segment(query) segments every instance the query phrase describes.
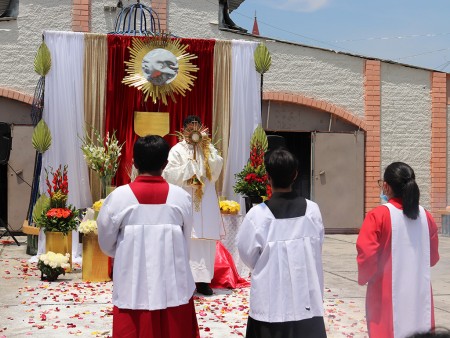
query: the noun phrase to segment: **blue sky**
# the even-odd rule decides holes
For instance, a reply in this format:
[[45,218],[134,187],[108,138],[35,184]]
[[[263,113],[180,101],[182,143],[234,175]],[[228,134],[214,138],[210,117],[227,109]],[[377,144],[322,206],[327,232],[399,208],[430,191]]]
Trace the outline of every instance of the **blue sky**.
[[450,0],[378,0],[374,1],[358,0],[245,0],[238,9],[230,14],[235,23],[251,31],[255,10],[258,20],[260,35],[324,48],[395,61],[416,66],[450,72]]

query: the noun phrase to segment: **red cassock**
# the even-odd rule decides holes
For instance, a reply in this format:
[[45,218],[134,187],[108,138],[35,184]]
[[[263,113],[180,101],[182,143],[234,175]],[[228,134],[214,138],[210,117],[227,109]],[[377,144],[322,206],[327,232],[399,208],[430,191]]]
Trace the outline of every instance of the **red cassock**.
[[[369,335],[374,338],[388,338],[393,337],[398,338],[400,335],[394,333],[396,327],[394,311],[397,296],[393,290],[400,290],[410,287],[406,285],[393,288],[393,239],[393,235],[390,209],[386,206],[379,206],[368,213],[363,223],[356,243],[358,254],[357,260],[358,264],[358,283],[363,286],[367,283],[366,306],[366,316]],[[429,212],[425,211],[426,216],[422,217],[428,224],[428,230],[426,234],[429,238],[429,266],[433,266],[439,261],[437,227]],[[431,297],[429,298],[431,303],[427,308],[431,312],[430,316],[431,320],[430,325],[434,329],[434,307],[430,282],[429,287]],[[403,209],[401,199],[394,198],[389,200],[390,207],[399,210]],[[411,266],[415,264],[405,260],[399,263]],[[412,299],[418,295],[409,294]],[[398,304],[398,310],[405,304]],[[423,311],[422,308],[416,311]]]

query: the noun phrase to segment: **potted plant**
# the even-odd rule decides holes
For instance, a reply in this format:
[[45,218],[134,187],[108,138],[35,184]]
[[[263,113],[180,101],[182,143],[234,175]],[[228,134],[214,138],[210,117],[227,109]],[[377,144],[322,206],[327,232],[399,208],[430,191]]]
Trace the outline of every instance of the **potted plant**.
[[49,250],[47,253],[39,256],[37,265],[39,270],[41,271],[41,280],[54,281],[57,279],[60,274],[65,275],[66,269],[70,269],[69,257],[71,256],[68,253],[64,255],[59,253],[55,253]]
[[88,217],[92,217],[92,208],[94,212],[94,219],[86,219],[81,222],[79,226],[78,230],[82,235],[83,250],[82,259],[82,281],[99,282],[110,281],[108,256],[106,256],[101,250],[98,241],[98,230],[96,218],[104,200],[100,200],[94,203],[91,210],[87,212]]
[[270,198],[271,194],[271,189],[264,164],[264,155],[268,147],[267,135],[259,124],[253,134],[250,143],[250,156],[248,161],[241,172],[235,175],[236,179],[236,182],[233,188],[235,193],[243,195],[246,201],[246,212],[256,203],[260,203],[264,200]]
[[[46,180],[47,190],[50,200],[49,204],[41,213],[37,220],[37,226],[43,227],[46,237],[46,251],[50,251],[63,254],[72,254],[72,230],[76,230],[78,226],[78,210],[71,205],[67,205],[68,192],[68,187],[67,164],[63,167],[60,165],[55,171],[51,168],[50,174],[54,177],[50,183],[49,172],[46,168]],[[66,270],[71,271],[70,268]],[[71,266],[71,258],[70,263]]]
[[94,137],[89,137],[88,132],[85,133],[85,137],[82,141],[81,149],[86,162],[89,168],[98,173],[101,183],[101,199],[106,197],[111,186],[112,179],[115,175],[118,169],[120,161],[119,160],[123,144],[120,145],[115,135],[115,132],[110,136],[108,132],[103,139],[99,131],[94,130]]

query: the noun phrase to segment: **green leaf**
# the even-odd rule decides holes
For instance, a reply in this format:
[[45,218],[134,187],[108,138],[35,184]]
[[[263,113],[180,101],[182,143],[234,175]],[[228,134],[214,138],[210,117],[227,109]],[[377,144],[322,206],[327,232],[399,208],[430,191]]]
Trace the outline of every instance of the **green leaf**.
[[257,144],[259,143],[263,150],[267,151],[268,146],[268,142],[266,134],[264,130],[261,125],[258,125],[254,131],[252,137],[251,136],[250,147],[252,148]]
[[260,43],[258,46],[255,50],[254,55],[254,59],[256,71],[261,74],[263,74],[268,71],[271,65],[271,56],[267,48],[264,44]]
[[50,130],[47,125],[43,119],[41,119],[38,123],[34,129],[32,137],[32,144],[33,146],[38,152],[43,153],[47,150],[48,150],[51,145],[52,141],[52,139]]
[[34,68],[36,72],[37,73],[42,76],[46,76],[49,71],[51,67],[51,54],[48,48],[45,43],[46,42],[42,42],[37,51],[34,62]]
[[50,198],[44,194],[43,193],[38,199],[35,204],[32,215],[33,222],[37,224],[37,220],[41,217],[42,213],[47,210],[50,206]]

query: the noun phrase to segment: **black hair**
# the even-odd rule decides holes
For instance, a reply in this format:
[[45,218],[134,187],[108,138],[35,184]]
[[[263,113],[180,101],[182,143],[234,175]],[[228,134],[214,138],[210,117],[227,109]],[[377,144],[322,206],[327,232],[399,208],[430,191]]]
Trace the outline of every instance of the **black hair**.
[[283,148],[276,148],[278,149],[269,152],[265,154],[264,162],[266,170],[272,181],[272,185],[276,188],[287,188],[292,185],[297,173],[298,163],[297,159],[292,153],[287,150]]
[[199,124],[202,124],[202,122],[199,116],[195,115],[190,115],[186,117],[183,122],[183,126],[185,129],[187,125],[191,123],[196,122]]
[[135,142],[133,150],[133,154],[134,164],[140,173],[149,173],[157,171],[162,170],[167,161],[170,148],[169,144],[161,136],[155,135],[148,135],[144,137],[141,137]]
[[384,176],[384,181],[392,188],[394,196],[402,199],[404,215],[411,219],[417,219],[419,212],[419,207],[420,191],[415,179],[415,175],[413,169],[405,163],[401,162],[393,162],[385,169]]
[[449,330],[445,328],[435,328],[437,329],[426,332],[416,333],[409,336],[407,337],[410,338],[450,338],[450,330]]

